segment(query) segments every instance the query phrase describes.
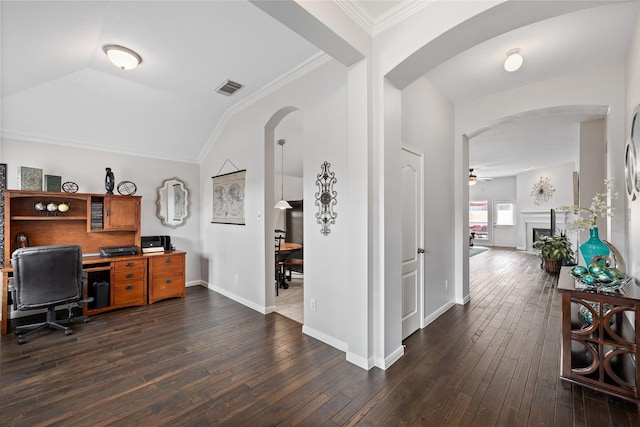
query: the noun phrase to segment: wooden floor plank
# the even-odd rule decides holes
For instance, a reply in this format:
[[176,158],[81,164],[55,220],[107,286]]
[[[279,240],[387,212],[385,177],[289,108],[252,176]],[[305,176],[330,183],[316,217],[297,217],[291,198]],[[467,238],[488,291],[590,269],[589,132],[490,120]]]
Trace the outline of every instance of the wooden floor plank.
[[[12,334],[0,338],[0,426],[60,425],[185,426],[211,425],[248,426],[294,425],[309,426],[355,425],[364,426],[639,426],[638,408],[628,402],[560,381],[559,370],[561,306],[555,287],[557,278],[540,270],[538,259],[522,252],[495,248],[470,258],[470,302],[464,306],[456,305],[405,341],[405,355],[387,370],[363,370],[347,362],[343,353],[302,333],[300,324],[274,313],[265,316],[202,287],[188,288],[186,297],[98,315],[90,323],[74,326],[74,334],[44,333],[18,347]],[[11,320],[11,327],[27,319]]]

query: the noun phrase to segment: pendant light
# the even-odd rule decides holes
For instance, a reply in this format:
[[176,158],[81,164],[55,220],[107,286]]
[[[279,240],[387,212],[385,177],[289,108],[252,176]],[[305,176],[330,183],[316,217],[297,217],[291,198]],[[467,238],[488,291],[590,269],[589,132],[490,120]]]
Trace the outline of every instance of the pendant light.
[[281,157],[282,155],[281,166],[281,200],[276,203],[275,208],[280,209],[292,209],[292,207],[284,198],[284,190],[283,192],[284,184],[283,185],[284,177],[284,149],[285,139],[280,139],[277,143],[281,146],[282,152]]
[[474,185],[477,183],[477,179],[476,175],[473,174],[473,169],[469,169],[469,173],[468,184],[470,186]]

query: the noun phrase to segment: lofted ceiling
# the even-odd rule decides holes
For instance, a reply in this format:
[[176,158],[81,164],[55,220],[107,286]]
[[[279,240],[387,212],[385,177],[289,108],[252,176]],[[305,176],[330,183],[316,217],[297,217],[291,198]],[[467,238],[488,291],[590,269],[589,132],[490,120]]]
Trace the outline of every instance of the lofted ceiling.
[[[249,101],[322,53],[319,49],[247,1],[1,1],[1,57],[2,134],[46,142],[55,142],[191,162],[197,162],[214,138],[227,111]],[[596,7],[571,13],[510,31],[464,51],[424,74],[455,104],[575,71],[623,59],[638,15],[638,2],[592,1]],[[470,142],[470,161],[479,176],[506,176],[526,167],[539,168],[538,160],[548,166],[548,155],[536,160],[531,149],[544,143],[562,150],[556,158],[570,156],[573,150],[559,142],[575,134],[577,122],[602,116],[607,112],[584,106],[565,110],[553,110],[501,120],[475,132]],[[431,1],[324,0],[334,2],[373,37],[418,10],[427,11]],[[101,48],[106,44],[122,44],[141,54],[143,63],[134,71],[121,71],[109,63]],[[300,167],[301,146],[294,145],[300,114],[282,125],[283,135],[287,135],[285,174],[301,176]],[[510,74],[501,69],[507,50],[519,46],[525,61],[521,70]],[[228,78],[245,86],[231,97],[215,93],[215,89]]]
[[[84,146],[138,153],[176,160],[197,161],[227,109],[242,102],[319,53],[317,48],[248,2],[237,1],[2,1],[2,125],[4,131],[47,141],[68,141]],[[119,44],[136,51],[144,60],[135,70],[122,71],[111,64],[102,50],[104,44]],[[215,91],[227,78],[245,86],[232,96],[221,95]]]

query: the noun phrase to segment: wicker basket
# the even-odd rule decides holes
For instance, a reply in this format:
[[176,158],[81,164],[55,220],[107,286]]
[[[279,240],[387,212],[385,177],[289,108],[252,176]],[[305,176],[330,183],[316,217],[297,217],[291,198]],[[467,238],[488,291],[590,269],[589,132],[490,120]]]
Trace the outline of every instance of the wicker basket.
[[559,260],[544,259],[544,267],[545,271],[546,271],[553,274],[559,274],[562,264],[563,263]]

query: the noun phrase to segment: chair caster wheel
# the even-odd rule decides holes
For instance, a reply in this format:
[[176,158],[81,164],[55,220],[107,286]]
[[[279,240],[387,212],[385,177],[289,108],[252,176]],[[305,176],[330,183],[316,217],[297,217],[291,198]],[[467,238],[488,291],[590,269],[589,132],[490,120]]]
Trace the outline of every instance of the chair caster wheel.
[[71,335],[73,331],[70,328],[66,328],[64,331],[65,335]]
[[25,342],[26,344],[26,339],[24,338],[20,337],[18,338],[17,339],[17,343],[20,345],[24,344]]
[[283,283],[282,288],[284,289],[288,289],[289,287],[290,286],[286,283]]

